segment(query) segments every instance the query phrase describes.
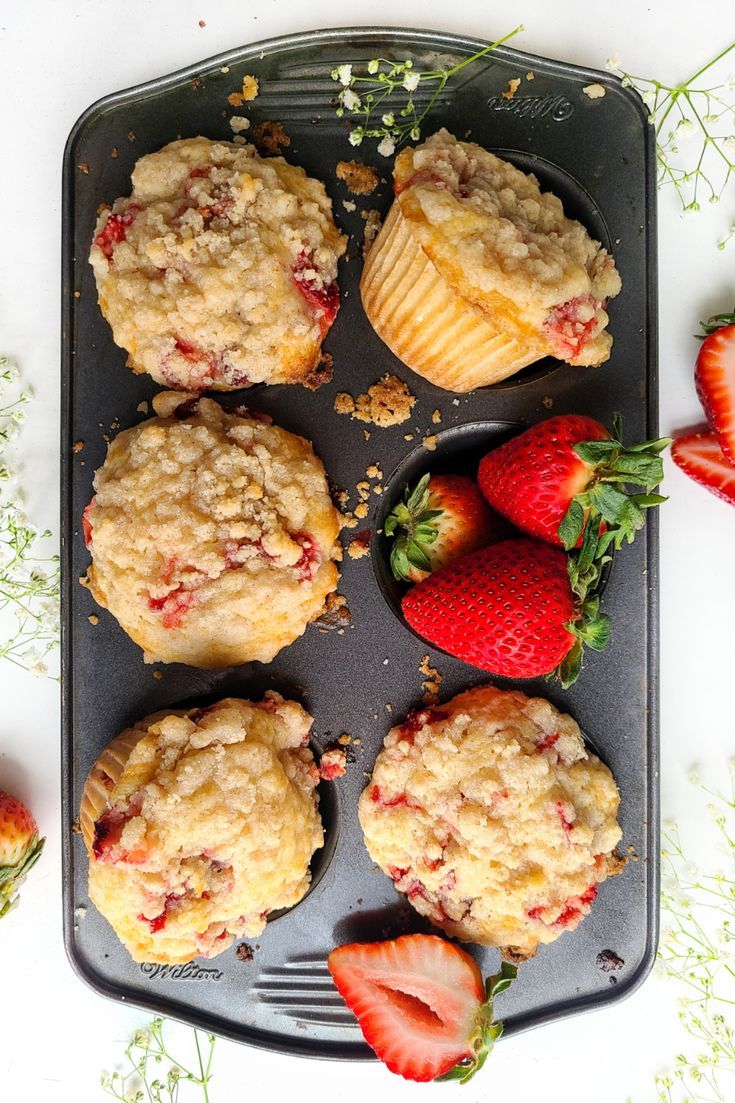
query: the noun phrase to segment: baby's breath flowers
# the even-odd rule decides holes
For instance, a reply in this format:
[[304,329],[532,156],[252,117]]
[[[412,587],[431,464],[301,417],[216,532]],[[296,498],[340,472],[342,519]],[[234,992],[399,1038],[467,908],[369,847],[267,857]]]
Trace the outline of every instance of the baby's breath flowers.
[[680,1022],[690,1037],[692,1044],[676,1056],[673,1069],[660,1072],[656,1078],[658,1103],[687,1103],[696,1099],[710,1103],[725,1103],[735,1098],[735,1028],[731,1011],[735,1003],[735,759],[728,763],[729,781],[726,792],[709,788],[702,780],[698,766],[689,771],[689,779],[709,801],[706,808],[720,846],[709,848],[722,868],[704,874],[691,861],[675,824],[665,825],[662,855],[662,932],[657,969],[675,983],[679,994],[677,1001]]
[[[380,58],[369,60],[366,73],[354,73],[352,64],[342,64],[332,71],[331,78],[340,85],[336,114],[340,117],[347,115],[356,123],[349,132],[349,141],[354,146],[360,146],[365,138],[379,139],[378,152],[387,157],[392,155],[397,147],[408,140],[416,141],[420,140],[422,124],[449,80],[463,69],[480,59],[524,29],[521,25],[451,68],[446,69],[418,70],[409,58],[400,63]],[[417,107],[414,95],[419,88],[431,88],[431,94],[423,107]]]
[[213,1076],[211,1069],[216,1038],[213,1034],[202,1035],[195,1029],[193,1035],[198,1071],[191,1071],[169,1052],[165,1037],[166,1021],[160,1017],[152,1020],[148,1027],[135,1032],[125,1051],[127,1066],[126,1071],[104,1072],[101,1077],[101,1084],[106,1093],[123,1103],[177,1103],[182,1083],[201,1088],[203,1103],[209,1103],[208,1087]]
[[[703,202],[718,203],[735,174],[735,75],[713,84],[725,58],[735,50],[734,41],[684,81],[671,86],[653,78],[636,76],[624,70],[618,56],[608,58],[606,68],[620,76],[623,83],[638,92],[649,110],[651,123],[656,128],[659,185],[673,185],[681,204],[682,212],[687,215],[699,211]],[[722,249],[735,237],[735,224],[717,246]]]
[[59,597],[59,574],[58,555],[48,555],[44,544],[51,536],[50,530],[40,532],[29,520],[7,456],[7,446],[15,439],[26,416],[25,408],[30,398],[29,391],[18,390],[19,374],[16,366],[4,357],[0,357],[0,657],[41,676],[49,674],[49,662],[57,647],[59,635],[58,601]]

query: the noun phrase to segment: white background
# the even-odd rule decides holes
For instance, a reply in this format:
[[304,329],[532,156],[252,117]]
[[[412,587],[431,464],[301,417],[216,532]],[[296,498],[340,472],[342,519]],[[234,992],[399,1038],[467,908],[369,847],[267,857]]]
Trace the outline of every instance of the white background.
[[[58,448],[60,177],[63,143],[75,119],[94,99],[218,53],[267,36],[321,27],[370,24],[432,27],[492,40],[522,20],[527,29],[512,45],[537,53],[599,68],[615,52],[629,71],[675,83],[724,46],[733,28],[731,0],[704,0],[686,6],[663,0],[524,1],[515,5],[361,0],[340,6],[332,0],[217,0],[128,0],[124,3],[59,0],[0,0],[0,55],[2,159],[0,163],[0,352],[16,357],[37,395],[20,446],[29,492],[29,510],[38,523],[56,525]],[[48,838],[45,855],[24,890],[22,906],[0,924],[0,1099],[87,1103],[104,1098],[98,1085],[100,1068],[113,1066],[131,1030],[146,1021],[146,1015],[99,998],[74,975],[63,952],[61,925],[58,698],[55,684],[0,666],[0,784],[29,802]],[[672,500],[662,509],[662,794],[665,815],[674,816],[692,838],[705,814],[684,773],[695,758],[719,771],[735,748],[732,712],[735,512],[686,480],[668,463],[667,488]],[[682,1044],[673,1003],[676,992],[654,976],[627,1003],[504,1041],[482,1076],[461,1091],[464,1102],[493,1098],[509,1103],[653,1100],[652,1074],[672,1059]],[[735,302],[735,246],[721,253],[714,246],[735,218],[735,187],[727,202],[682,221],[671,194],[660,195],[661,429],[666,433],[702,420],[692,384],[696,320]],[[212,1102],[282,1100],[295,1093],[308,1100],[397,1100],[457,1091],[457,1087],[406,1085],[376,1065],[349,1066],[287,1058],[219,1042]]]

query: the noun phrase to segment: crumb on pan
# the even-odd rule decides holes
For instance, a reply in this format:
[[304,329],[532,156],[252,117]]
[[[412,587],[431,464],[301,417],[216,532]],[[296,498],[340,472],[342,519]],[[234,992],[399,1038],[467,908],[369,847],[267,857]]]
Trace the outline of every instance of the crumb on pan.
[[319,775],[322,781],[332,781],[344,775],[346,771],[347,757],[345,750],[341,747],[333,747],[323,752],[319,765]]
[[234,133],[238,134],[250,128],[250,120],[243,116],[236,116],[234,115],[230,118],[229,123],[231,128]]
[[526,79],[527,81],[531,81],[535,79],[535,74],[530,71],[526,73]]
[[343,628],[350,623],[351,616],[346,597],[334,591],[327,596],[322,611],[313,623],[320,631],[329,631],[334,629]]
[[241,962],[246,963],[253,960],[254,952],[251,946],[245,943],[240,943],[237,947],[235,953],[236,959]]
[[88,175],[90,170],[88,162],[80,162],[77,167],[83,174]]
[[416,400],[406,384],[395,376],[387,373],[377,382],[368,388],[367,393],[360,394],[356,399],[343,391],[335,397],[334,408],[338,414],[349,414],[352,418],[384,428],[402,423],[409,419]]
[[92,614],[87,617],[89,623],[93,626],[99,625],[99,618],[96,614]]
[[345,210],[351,213],[356,210],[356,205],[354,201],[348,200],[342,200],[342,205]]
[[259,83],[258,79],[251,75],[245,75],[243,79],[242,90],[242,96],[244,101],[248,102],[253,100],[259,95]]
[[435,434],[431,434],[424,437],[422,441],[423,446],[428,450],[432,451],[436,450],[437,444],[437,437]]
[[603,97],[606,95],[604,86],[598,83],[594,83],[583,87],[582,91],[589,99],[598,99]]
[[357,161],[339,161],[336,167],[336,175],[338,179],[343,181],[351,193],[357,195],[367,195],[373,192],[378,185],[378,175],[372,167]]
[[429,655],[425,654],[419,666],[420,673],[424,675],[426,679],[422,682],[423,698],[423,704],[432,705],[437,703],[439,699],[439,693],[443,677],[438,670],[430,665]]
[[437,424],[441,423],[442,417],[440,409],[435,409],[432,414],[432,423]]
[[73,444],[73,452],[76,454],[81,453],[84,449],[85,446],[83,441],[79,440]]
[[356,534],[348,546],[347,550],[350,557],[354,560],[359,560],[369,555],[370,549],[370,530],[366,529]]
[[381,216],[379,211],[375,209],[371,209],[360,213],[365,222],[365,226],[363,240],[363,257],[366,257],[370,250],[380,229],[382,222]]
[[513,99],[521,83],[521,78],[511,78],[508,83],[508,88],[501,93],[503,99],[509,100]]
[[259,149],[273,155],[279,155],[285,147],[290,146],[290,139],[280,122],[268,120],[264,120],[255,129],[253,133],[254,142]]

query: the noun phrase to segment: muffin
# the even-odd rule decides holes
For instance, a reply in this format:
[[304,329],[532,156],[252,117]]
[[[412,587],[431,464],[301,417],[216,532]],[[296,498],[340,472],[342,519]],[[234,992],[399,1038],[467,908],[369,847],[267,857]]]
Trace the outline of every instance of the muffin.
[[621,864],[613,851],[622,834],[616,819],[620,797],[609,769],[586,750],[576,722],[544,700],[485,686],[465,692],[440,707],[415,711],[389,732],[359,804],[359,817],[369,854],[421,914],[454,938],[500,948],[506,955],[517,959],[532,956],[540,944],[552,942],[566,930],[573,930],[590,911],[599,884]]
[[270,912],[295,905],[304,895],[310,883],[309,864],[314,851],[324,844],[316,790],[319,774],[308,744],[312,719],[301,706],[269,691],[261,702],[227,698],[208,708],[160,712],[143,719],[112,742],[93,766],[84,789],[79,820],[89,858],[89,896],[136,961],[174,964],[217,955],[240,937],[260,935]]
[[473,143],[459,141],[442,129],[417,148],[405,148],[396,158],[394,174],[395,201],[366,259],[361,285],[363,306],[377,334],[406,365],[441,388],[462,392],[499,381],[548,355],[575,365],[599,365],[608,359],[612,343],[604,304],[620,291],[621,281],[612,258],[579,222],[566,218],[559,198],[541,191],[537,179]]
[[311,383],[320,358],[321,345],[338,311],[337,262],[346,249],[346,239],[334,225],[331,203],[322,184],[280,157],[260,159],[253,147],[199,137],[177,141],[139,159],[132,172],[132,196],[120,199],[99,215],[90,254],[102,313],[111,325],[115,342],[128,352],[128,365],[137,373],[147,373],[160,383],[180,389],[229,391],[256,383]]
[[111,612],[130,637],[144,649],[145,662],[180,662],[206,669],[258,661],[267,662],[303,633],[309,621],[317,617],[337,583],[339,516],[331,501],[324,468],[307,441],[271,423],[270,418],[242,407],[228,414],[214,400],[165,391],[152,400],[157,416],[119,434],[110,445],[107,456],[94,478],[95,495],[83,514],[84,534],[92,559],[85,582],[98,603]]

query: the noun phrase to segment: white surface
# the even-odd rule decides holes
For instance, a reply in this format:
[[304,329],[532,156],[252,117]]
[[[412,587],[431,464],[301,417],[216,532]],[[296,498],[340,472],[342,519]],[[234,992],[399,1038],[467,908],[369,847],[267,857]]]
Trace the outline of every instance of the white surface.
[[[529,51],[599,67],[616,51],[631,71],[681,80],[724,44],[732,23],[730,0],[710,0],[675,11],[668,0],[572,2],[537,0],[492,9],[468,0],[453,3],[355,0],[348,6],[327,2],[203,0],[127,0],[126,4],[6,0],[0,7],[2,166],[0,186],[3,238],[0,268],[0,352],[15,356],[39,395],[22,438],[31,512],[39,522],[55,524],[58,444],[60,169],[65,136],[82,109],[107,92],[147,80],[220,51],[275,34],[328,26],[373,24],[434,27],[491,39],[522,20],[528,29],[512,44]],[[0,925],[0,1097],[9,1101],[44,1100],[84,1103],[103,1098],[98,1073],[120,1057],[130,1031],[148,1017],[97,997],[73,974],[64,956],[61,927],[58,701],[55,686],[0,665],[0,783],[29,802],[48,837],[46,853],[23,892],[23,905]],[[735,590],[732,581],[735,512],[695,487],[669,465],[667,489],[672,498],[662,511],[662,726],[664,811],[695,832],[702,807],[692,799],[683,771],[694,758],[719,764],[735,749],[730,701]],[[461,1092],[464,1103],[493,1097],[508,1103],[572,1103],[653,1100],[652,1074],[674,1056],[681,1044],[670,989],[653,977],[634,997],[616,1007],[504,1041],[484,1074]],[[682,222],[668,193],[660,198],[661,368],[661,429],[666,432],[701,420],[691,379],[696,346],[691,336],[697,319],[735,301],[734,248],[718,253],[714,245],[735,215],[733,188],[728,202]],[[347,1066],[285,1058],[219,1042],[212,1102],[285,1099],[292,1094],[319,1101],[415,1098],[458,1089],[405,1085],[376,1065]]]

